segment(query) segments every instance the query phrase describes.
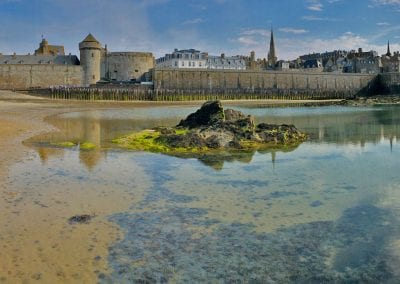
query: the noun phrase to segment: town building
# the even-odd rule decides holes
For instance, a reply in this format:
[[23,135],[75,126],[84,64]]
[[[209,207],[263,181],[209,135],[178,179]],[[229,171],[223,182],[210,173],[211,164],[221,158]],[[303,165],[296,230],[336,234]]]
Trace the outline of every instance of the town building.
[[36,50],[35,51],[35,55],[65,55],[64,46],[50,45],[49,45],[47,40],[44,38],[42,38],[42,42],[40,44],[38,49]]
[[323,66],[322,62],[318,59],[308,59],[310,60],[306,60],[303,64],[303,68],[307,70],[308,71],[322,72],[323,70]]
[[353,50],[348,53],[347,59],[350,64],[345,68],[344,73],[356,73],[373,74],[377,74],[381,72],[381,66],[382,68],[381,59],[376,51],[369,51],[365,52],[359,47],[358,52]]
[[167,54],[163,57],[156,60],[156,66],[163,68],[170,68],[199,69],[207,69],[207,64],[208,54],[194,49],[187,49],[181,50],[175,49],[173,53]]
[[382,71],[385,73],[396,72],[400,72],[400,54],[398,51],[393,53],[393,56],[392,53],[390,51],[390,45],[388,41],[387,53],[381,57],[382,65]]
[[4,55],[0,53],[0,64],[6,64],[11,65],[15,64],[36,65],[47,65],[45,64],[54,65],[79,65],[80,62],[77,56],[69,54],[70,55],[65,55],[63,46],[48,45],[47,39],[42,39],[39,48],[35,51],[34,55],[30,54],[24,55],[18,55],[14,53],[13,55]]
[[174,53],[168,54],[156,60],[156,67],[159,68],[186,69],[207,69],[230,70],[246,70],[246,62],[245,57],[239,56],[234,56],[228,57],[223,54],[220,56],[212,56],[205,52],[201,52],[197,50],[193,49],[187,49],[181,50],[175,49]]

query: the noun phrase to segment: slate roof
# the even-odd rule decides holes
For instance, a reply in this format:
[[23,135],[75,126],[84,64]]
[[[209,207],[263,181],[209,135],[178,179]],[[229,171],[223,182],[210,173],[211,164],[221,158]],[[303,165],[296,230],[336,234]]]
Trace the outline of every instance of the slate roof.
[[67,65],[79,65],[80,63],[78,57],[75,55],[0,55],[0,65],[9,64],[25,64],[29,65],[42,64]]
[[81,42],[94,42],[99,43],[99,42],[90,32],[89,35]]
[[242,59],[239,57],[227,57],[223,58],[219,56],[209,56],[207,61],[210,68],[223,69],[228,69],[245,68],[246,66],[246,62]]

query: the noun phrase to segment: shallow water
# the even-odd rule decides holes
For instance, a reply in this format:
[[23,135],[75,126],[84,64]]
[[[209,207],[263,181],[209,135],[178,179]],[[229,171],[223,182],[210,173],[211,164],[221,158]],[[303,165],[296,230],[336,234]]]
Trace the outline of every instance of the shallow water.
[[[234,156],[185,159],[159,154],[125,151],[116,148],[110,141],[115,137],[137,130],[162,125],[173,125],[195,109],[190,107],[161,107],[97,110],[68,113],[47,119],[62,131],[32,138],[25,143],[36,150],[36,154],[14,167],[9,184],[16,189],[9,205],[23,210],[23,204],[43,220],[41,230],[52,228],[61,241],[66,231],[81,230],[78,235],[71,233],[70,238],[86,240],[75,263],[82,271],[73,275],[62,260],[57,261],[58,269],[39,272],[43,278],[52,273],[61,279],[127,283],[141,280],[153,282],[240,282],[244,281],[314,283],[334,281],[361,282],[400,282],[400,178],[398,172],[400,156],[400,107],[354,108],[350,107],[270,108],[259,106],[232,107],[255,116],[257,123],[261,122],[293,124],[310,134],[310,140],[294,149],[290,149],[238,154]],[[56,148],[50,144],[63,141],[90,142],[99,146],[95,151],[80,150],[78,146],[68,149]],[[56,254],[47,251],[50,241],[43,242],[38,235],[38,242],[30,245],[42,247],[37,262],[43,263],[66,252],[61,250]],[[96,214],[93,223],[71,226],[64,221],[73,214]]]

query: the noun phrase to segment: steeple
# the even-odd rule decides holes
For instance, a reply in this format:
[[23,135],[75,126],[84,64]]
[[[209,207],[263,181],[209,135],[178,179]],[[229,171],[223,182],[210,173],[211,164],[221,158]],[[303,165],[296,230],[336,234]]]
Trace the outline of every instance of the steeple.
[[388,56],[391,56],[390,47],[390,43],[388,40],[387,51],[386,55]]
[[269,48],[268,59],[268,63],[269,67],[275,67],[277,60],[277,58],[275,48],[274,37],[273,30],[271,27],[270,50]]

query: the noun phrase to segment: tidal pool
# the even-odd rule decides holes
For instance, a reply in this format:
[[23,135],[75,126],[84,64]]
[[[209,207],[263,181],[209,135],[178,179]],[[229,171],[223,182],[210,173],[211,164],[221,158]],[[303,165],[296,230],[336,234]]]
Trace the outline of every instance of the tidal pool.
[[[58,211],[71,206],[76,213],[92,213],[96,216],[90,225],[94,232],[86,245],[92,259],[90,268],[100,282],[126,283],[135,281],[193,283],[199,282],[312,283],[341,282],[387,282],[398,283],[400,279],[400,144],[400,107],[385,106],[365,108],[341,107],[336,106],[276,108],[255,105],[233,107],[256,117],[257,122],[293,124],[310,135],[310,139],[296,148],[239,154],[232,156],[208,156],[186,159],[159,154],[119,150],[111,143],[111,139],[134,131],[161,125],[171,126],[196,109],[191,107],[159,107],[94,110],[67,113],[47,119],[61,131],[31,138],[26,144],[38,153],[14,168],[10,182],[19,198],[15,202],[31,202],[41,218],[47,218],[46,212],[57,202]],[[65,141],[88,142],[98,145],[94,151],[80,150],[79,145],[66,149],[52,145]],[[119,232],[110,244],[101,248],[103,257],[98,255],[95,238],[101,238],[102,232]],[[53,224],[62,232],[70,230],[69,224]],[[81,260],[83,267],[88,263],[83,253]],[[78,229],[88,225],[82,224],[73,226]]]

